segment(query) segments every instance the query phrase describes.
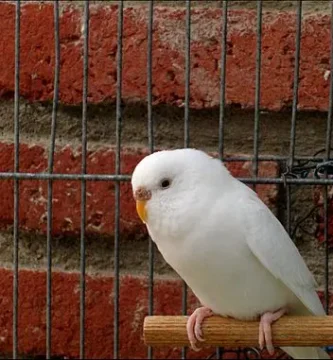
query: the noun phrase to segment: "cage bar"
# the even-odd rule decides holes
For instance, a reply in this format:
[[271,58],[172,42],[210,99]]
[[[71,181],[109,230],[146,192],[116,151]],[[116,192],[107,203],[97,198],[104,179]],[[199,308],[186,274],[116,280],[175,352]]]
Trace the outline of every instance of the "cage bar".
[[[191,0],[186,0],[185,30],[185,92],[184,125],[184,147],[187,148],[190,146],[190,131],[189,127],[190,107],[190,78],[191,68],[190,70],[191,62]],[[183,281],[182,300],[182,314],[185,315],[187,314],[187,301],[188,289],[187,285],[185,281]],[[182,347],[182,359],[186,359],[186,347]]]
[[[122,55],[123,47],[123,9],[124,5],[123,0],[118,1],[118,13],[117,36],[117,79],[116,102],[116,156],[115,171],[116,175],[121,174],[121,142],[122,120],[122,71],[123,59]],[[119,257],[120,227],[120,182],[115,182],[115,219],[114,242],[114,355],[113,353],[115,359],[119,358],[119,290],[120,286]]]
[[[131,175],[118,175],[96,174],[59,174],[55,173],[51,174],[45,173],[27,173],[23,172],[19,173],[9,172],[0,172],[0,179],[8,179],[31,180],[45,180],[49,179],[58,180],[66,180],[79,181],[83,179],[87,181],[109,181],[117,183],[122,182],[127,182],[131,180]],[[287,179],[272,177],[259,177],[257,178],[237,177],[237,179],[245,183],[250,184],[281,184],[304,185],[333,185],[333,178],[287,178]]]
[[222,0],[222,23],[221,46],[221,56],[220,65],[221,69],[220,76],[220,101],[219,124],[219,158],[224,161],[224,140],[225,118],[226,94],[226,65],[227,45],[228,23],[228,0]]
[[256,59],[255,82],[255,108],[254,129],[253,142],[254,140],[253,153],[254,151],[253,172],[254,176],[257,177],[258,175],[258,167],[259,145],[260,118],[260,107],[261,85],[261,64],[262,42],[262,0],[257,0],[257,28],[256,35],[257,41],[256,48],[257,46],[256,53]]
[[[327,120],[326,131],[326,144],[325,149],[326,157],[326,161],[330,160],[331,154],[332,123],[333,99],[333,39],[333,0],[331,3],[331,39],[330,43],[331,47],[330,52],[330,72],[329,99]],[[327,185],[323,188],[324,212],[324,231],[325,253],[325,259],[324,263],[325,265],[325,309],[327,314],[329,314],[329,227],[328,194],[328,190]],[[325,178],[327,178],[327,171],[325,171]]]
[[[52,230],[53,208],[53,181],[50,177],[48,180],[47,207],[47,288],[46,317],[46,357],[51,359],[52,345]],[[56,0],[53,5],[54,9],[54,31],[55,53],[54,90],[51,123],[51,129],[50,144],[48,160],[48,173],[53,174],[54,160],[55,144],[57,120],[59,93],[60,63],[59,15],[59,2]]]
[[[299,80],[300,60],[301,38],[302,26],[302,0],[297,0],[296,25],[295,55],[294,79],[293,86],[292,118],[291,119],[290,144],[289,156],[288,163],[288,167],[291,168],[293,167],[295,155],[296,137],[296,126],[297,116],[298,96]],[[287,214],[286,229],[290,235],[291,229],[291,190],[290,186],[286,186],[286,216]]]
[[[19,263],[19,205],[20,201],[19,192],[19,180],[14,178],[14,213],[13,246],[13,325],[13,357],[17,359],[18,353],[18,301]],[[19,173],[19,156],[20,136],[19,132],[20,128],[20,111],[19,107],[20,89],[20,27],[21,5],[20,0],[16,1],[15,20],[15,77],[14,81],[15,85],[14,96],[14,172]]]
[[[85,240],[86,214],[86,198],[87,196],[86,183],[85,179],[81,179],[81,208],[80,241],[80,358],[85,359],[85,305],[86,283],[86,263]],[[88,86],[89,52],[89,1],[84,2],[83,29],[84,42],[83,49],[83,83],[82,106],[82,120],[81,127],[82,137],[81,141],[82,149],[82,153],[81,174],[87,174],[87,108]]]
[[[148,137],[148,146],[150,153],[154,153],[154,128],[153,115],[152,92],[152,56],[153,34],[153,24],[154,2],[153,0],[150,0],[148,4],[148,25],[147,29],[148,33],[147,36],[148,40],[147,47],[147,103]],[[153,315],[154,311],[154,267],[155,247],[153,241],[149,236],[148,245],[148,259],[149,263],[148,268],[148,315]],[[153,348],[148,346],[148,359],[153,359]]]
[[[224,158],[224,142],[225,118],[226,96],[226,64],[227,46],[228,24],[228,0],[221,0],[222,14],[221,19],[222,23],[221,44],[220,72],[220,97],[219,120],[219,142],[218,149],[219,157],[223,162]],[[217,347],[215,353],[216,359],[220,359],[223,351],[224,350]]]

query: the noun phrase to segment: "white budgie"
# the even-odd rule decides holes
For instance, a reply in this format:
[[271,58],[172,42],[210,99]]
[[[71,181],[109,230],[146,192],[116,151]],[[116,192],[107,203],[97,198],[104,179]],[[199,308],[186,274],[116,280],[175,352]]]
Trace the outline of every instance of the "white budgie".
[[[324,315],[325,312],[315,290],[316,283],[300,254],[283,227],[273,214],[251,189],[233,177],[219,160],[211,157],[201,151],[193,149],[174,150],[157,152],[144,158],[137,166],[132,177],[132,186],[139,216],[146,225],[151,237],[168,263],[172,266],[191,288],[203,305],[190,316],[187,325],[188,336],[192,346],[195,350],[202,340],[201,324],[205,318],[214,314],[246,320],[260,318],[259,335],[258,343],[262,349],[265,344],[270,354],[274,353],[271,331],[271,324],[286,313],[297,315]],[[310,347],[290,347],[282,349],[296,359],[328,359],[329,355],[323,349]]]

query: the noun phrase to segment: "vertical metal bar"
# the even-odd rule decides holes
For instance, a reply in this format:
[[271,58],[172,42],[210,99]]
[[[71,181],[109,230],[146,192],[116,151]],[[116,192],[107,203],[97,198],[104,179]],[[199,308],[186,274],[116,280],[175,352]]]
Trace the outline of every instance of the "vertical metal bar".
[[[219,157],[223,162],[224,156],[224,139],[225,117],[226,93],[226,65],[227,45],[228,7],[228,0],[221,0],[222,10],[222,22],[221,45],[221,56],[220,67],[221,65],[220,74],[220,100],[219,123]],[[216,350],[216,359],[220,359],[222,354],[221,348],[217,347]]]
[[184,125],[184,147],[189,147],[190,140],[189,135],[189,117],[190,113],[189,109],[190,99],[190,59],[191,43],[190,45],[191,39],[191,0],[186,0],[186,28],[185,51],[185,102]]
[[[116,175],[119,175],[121,171],[121,140],[122,118],[122,51],[123,29],[123,0],[118,1],[118,15],[117,38],[117,74],[116,107],[116,158],[115,171]],[[115,227],[114,250],[114,328],[114,359],[119,359],[119,287],[120,283],[119,274],[119,240],[120,218],[120,183],[116,181],[115,186]]]
[[[295,154],[296,127],[297,114],[298,96],[299,80],[300,58],[301,39],[302,21],[302,0],[298,0],[297,3],[296,26],[296,35],[295,60],[294,77],[293,92],[292,115],[291,124],[290,143],[289,162],[288,164],[290,168],[293,166]],[[287,186],[286,190],[287,204],[287,230],[290,234],[291,228],[291,201],[290,186]]]
[[219,156],[221,160],[223,160],[224,154],[224,136],[225,114],[225,104],[226,74],[226,66],[227,44],[227,38],[228,4],[228,0],[223,0],[222,19],[222,26],[221,49],[221,71],[220,76],[221,80],[220,87],[220,101],[219,124]]
[[294,161],[295,153],[296,128],[297,113],[298,97],[299,79],[300,59],[301,38],[302,22],[302,0],[298,0],[297,3],[296,26],[295,63],[294,75],[293,92],[292,115],[291,124],[290,147],[290,152],[289,165],[292,166]]
[[[85,234],[86,220],[86,180],[81,180],[81,218],[80,251],[80,358],[85,359],[85,304],[86,282],[85,276],[86,270]],[[84,22],[83,33],[84,37],[83,56],[83,84],[82,107],[82,137],[81,141],[82,145],[82,157],[81,170],[82,174],[86,174],[87,170],[87,108],[88,86],[89,53],[89,1],[85,1],[84,6]]]
[[[253,145],[253,174],[256,179],[258,176],[258,171],[259,143],[260,121],[260,109],[261,87],[261,63],[262,41],[262,0],[257,0],[257,25],[256,48],[256,60],[255,83],[255,107],[254,122]],[[252,189],[256,190],[256,184],[254,184]],[[240,352],[238,352],[238,358],[240,358]]]
[[289,234],[291,233],[291,191],[290,186],[288,183],[286,186],[286,229]]
[[[46,321],[46,355],[47,359],[51,359],[52,317],[52,230],[53,208],[52,204],[53,194],[53,180],[49,178],[48,183],[47,208],[47,298]],[[51,123],[51,135],[48,162],[48,173],[53,174],[55,145],[56,127],[58,106],[59,88],[60,64],[60,50],[59,27],[59,5],[58,0],[54,1],[54,24],[55,58],[54,92],[53,97],[53,105]]]
[[[329,102],[327,122],[326,137],[326,160],[329,160],[331,156],[332,125],[333,101],[333,1],[331,1],[331,39],[330,44],[331,48],[330,51],[330,77],[329,98]],[[324,228],[325,250],[325,309],[327,314],[329,314],[329,238],[329,230],[328,197],[328,190],[327,186],[324,186]],[[327,171],[325,171],[325,177],[327,177]]]
[[[154,150],[154,128],[152,110],[152,53],[153,31],[153,21],[154,1],[150,0],[148,10],[148,27],[147,29],[148,33],[147,56],[147,101],[148,123],[148,147],[151,154]],[[148,253],[149,258],[148,281],[148,314],[149,316],[153,315],[154,311],[154,263],[155,251],[154,244],[151,238],[149,238]],[[148,346],[148,359],[153,359],[153,348]]]
[[259,145],[260,118],[260,106],[261,84],[261,62],[262,40],[262,0],[257,0],[257,38],[256,61],[256,68],[255,91],[255,108],[254,131],[254,151],[253,172],[255,177],[259,176],[258,175],[258,167]]
[[324,207],[324,229],[325,251],[325,260],[324,264],[325,268],[325,309],[327,314],[329,314],[329,249],[328,232],[329,228],[328,223],[329,218],[328,211],[328,192],[327,185],[324,185],[323,193]]
[[[190,60],[191,42],[191,0],[186,0],[186,21],[185,25],[186,29],[185,38],[185,101],[184,124],[184,147],[188,148],[190,144],[189,124],[190,106],[190,68],[191,64]],[[187,285],[183,280],[182,305],[182,314],[187,316]],[[186,347],[182,347],[182,359],[186,359]]]
[[148,122],[148,146],[151,153],[154,151],[154,131],[152,111],[152,55],[153,33],[153,18],[154,4],[154,0],[149,0],[148,17],[148,27],[147,29],[148,33],[147,56],[147,100]]
[[[18,286],[19,276],[18,272],[19,232],[19,183],[18,179],[14,179],[14,222],[13,239],[14,243],[13,256],[14,269],[13,284],[13,358],[17,358],[18,354]],[[21,5],[20,0],[16,0],[15,28],[15,83],[14,106],[14,172],[19,172],[19,130],[20,132],[19,124],[20,120],[19,119],[20,115],[19,108],[20,86],[20,7]]]

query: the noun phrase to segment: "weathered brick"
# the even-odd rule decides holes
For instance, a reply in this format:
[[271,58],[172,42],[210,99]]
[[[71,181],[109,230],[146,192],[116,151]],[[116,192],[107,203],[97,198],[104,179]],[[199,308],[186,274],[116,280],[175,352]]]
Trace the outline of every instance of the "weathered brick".
[[[81,185],[80,181],[54,181],[53,206],[53,234],[74,235],[80,233],[81,203]],[[87,186],[87,234],[98,234],[113,235],[115,212],[114,183],[103,181],[88,181]],[[47,180],[22,180],[20,187],[20,227],[24,230],[46,233],[47,219]],[[121,183],[121,199],[120,230],[124,236],[145,234],[145,229],[137,216],[130,183]],[[47,150],[43,145],[20,144],[20,171],[34,173],[47,171]],[[89,174],[113,174],[115,170],[115,151],[111,148],[101,148],[93,151],[88,151],[87,164],[87,170]],[[54,162],[54,173],[62,173],[79,174],[81,170],[81,152],[79,148],[65,147],[56,150]],[[1,180],[0,185],[0,227],[5,228],[13,224],[13,180]],[[123,149],[121,156],[121,172],[130,176],[136,165],[149,152],[144,150]],[[0,172],[13,171],[14,144],[0,142]],[[262,199],[270,206],[274,207],[277,194],[277,186],[269,185],[260,185],[257,190]],[[226,163],[233,175],[240,177],[251,177],[251,168],[248,162]],[[277,164],[272,162],[262,162],[260,166],[260,175],[267,177],[277,177],[278,168]]]
[[[54,272],[52,277],[53,289],[52,296],[52,354],[74,358],[79,358],[80,311],[79,304],[79,274]],[[42,271],[35,271],[21,270],[19,274],[19,352],[26,355],[30,354],[39,355],[45,354],[46,334],[46,273]],[[113,324],[114,304],[113,277],[87,277],[86,290],[86,357],[91,359],[104,358],[112,358],[113,352]],[[142,337],[142,327],[144,317],[147,313],[148,295],[147,279],[143,278],[127,276],[121,278],[120,293],[120,352],[121,358],[145,358],[146,350]],[[1,301],[0,326],[0,353],[10,353],[12,349],[12,271],[0,269],[0,297]],[[181,287],[179,281],[156,281],[155,292],[155,311],[159,313],[172,314],[179,314],[181,310]],[[165,349],[157,352],[160,358],[174,358],[180,353],[173,349]]]
[[[314,189],[314,200],[315,204],[319,207],[316,218],[317,222],[317,226],[316,233],[317,239],[321,242],[325,242],[325,220],[324,197],[324,187],[316,186]],[[328,238],[329,246],[332,247],[333,245],[333,187],[329,185],[328,190],[328,208],[327,206],[328,214]]]
[[[52,4],[27,3],[22,6],[21,27],[21,59],[20,70],[21,80],[20,89],[21,95],[30,100],[51,100],[53,96],[54,64],[54,52],[53,11]],[[292,100],[296,22],[295,12],[275,12],[265,11],[263,19],[261,90],[261,108],[276,110],[291,106]],[[185,31],[185,10],[181,8],[171,8],[157,6],[154,13],[153,58],[153,102],[184,106]],[[199,109],[213,107],[219,105],[221,41],[221,10],[214,8],[193,8],[192,13],[191,74],[191,106]],[[309,110],[328,110],[329,84],[330,14],[314,13],[303,16],[301,48],[299,108]],[[236,104],[246,108],[253,108],[255,96],[256,12],[252,10],[238,10],[230,9],[227,45],[227,79],[226,94],[227,104]],[[91,7],[89,55],[89,101],[95,103],[115,101],[116,90],[117,6],[103,4]],[[147,6],[137,6],[124,9],[123,68],[123,101],[145,101],[147,96]],[[82,10],[70,6],[62,10],[60,22],[61,55],[60,100],[67,104],[79,104],[82,100],[82,49],[83,45],[82,24]],[[14,97],[14,48],[15,4],[0,1],[0,53],[0,97]]]
[[[54,272],[52,276],[53,289],[52,294],[52,354],[69,358],[79,358],[80,313],[80,292],[79,288],[80,276],[76,273]],[[26,355],[44,355],[46,350],[46,273],[42,271],[23,270],[19,271],[19,295],[18,330],[19,338],[18,342],[19,352]],[[86,276],[86,358],[96,359],[107,358],[113,358],[113,323],[114,305],[113,276]],[[147,315],[148,301],[148,287],[147,278],[127,275],[120,278],[120,317],[119,321],[120,351],[120,357],[130,359],[146,358],[147,349],[143,342],[143,319]],[[12,271],[0,268],[0,297],[1,301],[0,324],[0,352],[10,354],[12,350],[12,325],[13,307],[12,292],[13,280]],[[181,280],[168,280],[156,279],[154,291],[154,310],[156,314],[171,315],[181,315],[182,289]],[[174,348],[157,348],[154,352],[155,358],[162,358],[175,359],[180,358],[180,349]],[[198,353],[188,352],[188,358],[203,358],[212,353],[215,349],[205,349]],[[189,314],[198,304],[191,291],[189,297]],[[230,354],[226,354],[224,358],[237,358]],[[264,358],[269,358],[264,351]]]

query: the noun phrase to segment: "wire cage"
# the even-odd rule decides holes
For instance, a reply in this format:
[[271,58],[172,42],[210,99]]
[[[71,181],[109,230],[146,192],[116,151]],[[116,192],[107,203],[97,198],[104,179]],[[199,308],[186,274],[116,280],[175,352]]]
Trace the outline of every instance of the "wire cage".
[[[88,181],[114,182],[115,203],[110,205],[115,207],[114,230],[114,318],[113,324],[114,350],[110,357],[119,358],[120,339],[119,335],[120,321],[119,293],[120,289],[120,250],[121,246],[120,211],[121,183],[130,181],[131,174],[122,173],[121,161],[123,114],[122,80],[124,71],[123,63],[124,8],[126,1],[115,1],[118,11],[116,57],[116,143],[115,172],[111,174],[92,174],[87,172],[88,140],[87,135],[89,83],[88,85],[89,61],[90,9],[92,5],[90,1],[83,1],[82,29],[83,39],[83,70],[82,119],[82,162],[80,174],[58,173],[54,172],[57,119],[59,104],[59,83],[61,67],[60,24],[60,0],[53,1],[54,19],[54,43],[55,55],[53,105],[47,171],[42,173],[30,173],[20,171],[20,36],[20,21],[22,13],[22,1],[16,0],[15,37],[15,81],[14,104],[14,172],[0,172],[0,179],[10,179],[14,181],[13,272],[13,358],[18,358],[19,284],[19,238],[20,180],[42,180],[47,182],[47,290],[46,313],[46,358],[52,358],[52,239],[53,187],[54,181],[69,180],[81,182],[80,278],[80,358],[85,358],[86,322],[86,227],[87,185]],[[321,148],[312,150],[313,155],[296,153],[297,130],[305,131],[299,120],[298,99],[301,78],[300,73],[303,5],[302,1],[296,1],[294,16],[296,24],[293,81],[293,98],[289,108],[284,110],[283,117],[288,118],[290,128],[288,144],[289,150],[281,154],[260,154],[260,146],[262,126],[262,118],[266,116],[261,107],[261,96],[263,17],[263,7],[265,2],[261,0],[256,1],[256,25],[255,88],[254,110],[246,112],[253,118],[252,154],[238,156],[229,156],[226,152],[225,136],[229,125],[228,118],[227,85],[228,63],[228,12],[233,0],[216,1],[221,9],[221,32],[220,36],[221,50],[219,65],[220,71],[220,101],[218,109],[218,156],[226,163],[248,161],[252,163],[253,177],[240,178],[240,180],[254,187],[262,185],[275,185],[282,189],[280,203],[283,209],[278,215],[283,215],[282,220],[293,240],[302,226],[319,208],[323,210],[323,243],[325,255],[323,262],[325,282],[324,291],[324,303],[328,314],[329,310],[329,286],[330,282],[329,259],[329,190],[333,182],[333,164],[331,160],[332,106],[333,96],[333,77],[329,77],[329,99],[327,105],[328,112],[320,115],[321,119],[326,116],[326,139]],[[192,147],[191,135],[191,80],[192,42],[191,31],[193,11],[191,0],[186,0],[184,4],[185,8],[185,45],[183,50],[185,59],[184,77],[183,122],[183,147]],[[153,83],[153,53],[154,9],[157,3],[152,0],[144,2],[147,9],[147,96],[146,100],[147,112],[147,132],[148,144],[143,144],[153,153],[156,148],[154,138],[155,131]],[[299,189],[308,188],[312,186],[318,187],[322,190],[323,203],[307,210],[298,219],[292,213],[293,200],[299,196]],[[156,252],[153,242],[149,240],[147,247],[149,261],[146,275],[148,279],[148,315],[154,315],[154,264]],[[230,350],[219,348],[209,358],[220,358],[232,354],[237,358],[261,358],[257,349],[242,349]],[[276,178],[260,176],[259,167],[261,161],[275,161],[282,170]],[[188,288],[183,282],[182,303],[182,314],[188,314]],[[331,33],[331,48],[327,50],[327,57],[333,60],[333,27]],[[147,348],[147,358],[154,358],[153,348]],[[182,359],[187,358],[187,348],[182,348]],[[330,60],[330,75],[333,71],[333,61]],[[236,141],[239,135],[233,132],[232,137]],[[333,19],[333,1],[330,15]]]

